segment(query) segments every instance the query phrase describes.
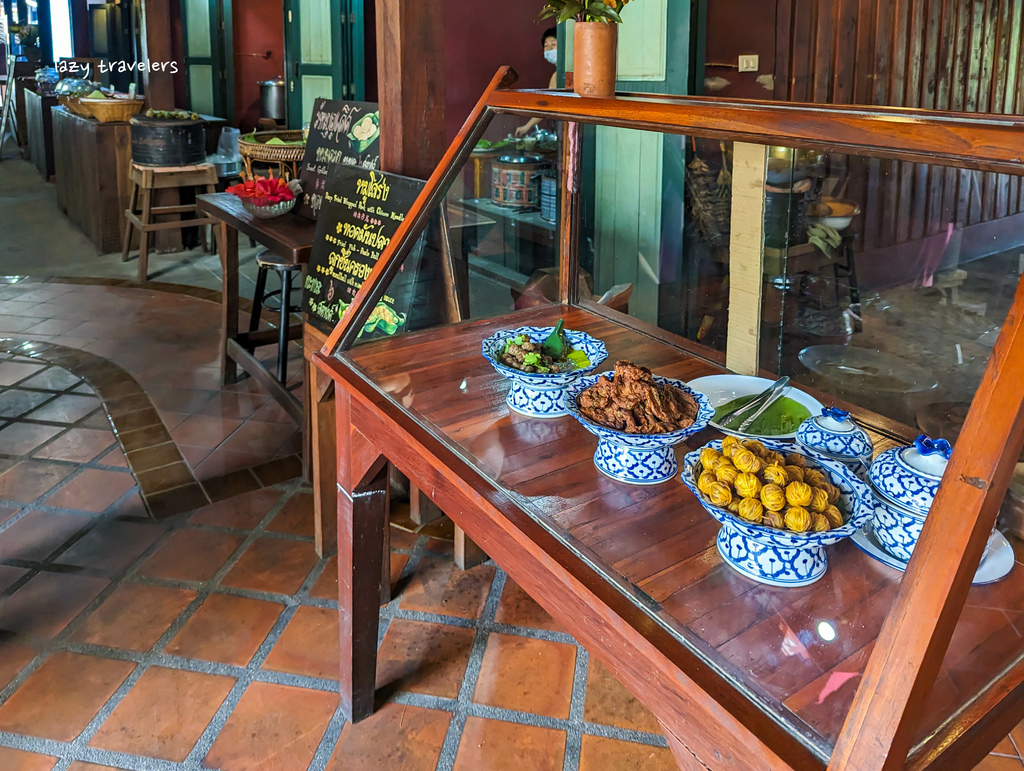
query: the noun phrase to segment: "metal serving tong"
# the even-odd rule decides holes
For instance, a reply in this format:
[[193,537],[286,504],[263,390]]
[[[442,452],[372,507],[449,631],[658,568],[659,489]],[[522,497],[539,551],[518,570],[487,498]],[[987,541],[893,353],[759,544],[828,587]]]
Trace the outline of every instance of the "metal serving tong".
[[[743,432],[779,398],[787,388],[790,380],[789,376],[783,376],[774,383],[767,389],[743,405],[724,416],[721,420],[717,421],[720,426],[738,432]],[[738,426],[733,425],[737,420],[741,421]]]

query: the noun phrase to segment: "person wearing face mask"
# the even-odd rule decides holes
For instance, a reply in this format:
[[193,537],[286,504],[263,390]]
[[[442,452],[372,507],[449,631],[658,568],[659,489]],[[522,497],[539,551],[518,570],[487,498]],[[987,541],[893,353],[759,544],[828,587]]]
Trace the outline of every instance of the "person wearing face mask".
[[[557,29],[553,27],[548,29],[542,35],[543,55],[546,61],[554,67],[557,63],[557,51],[558,47],[557,38]],[[539,118],[534,118],[516,129],[515,133],[517,137],[523,137],[541,122]],[[557,69],[552,74],[550,79],[548,88],[553,89],[557,88]]]

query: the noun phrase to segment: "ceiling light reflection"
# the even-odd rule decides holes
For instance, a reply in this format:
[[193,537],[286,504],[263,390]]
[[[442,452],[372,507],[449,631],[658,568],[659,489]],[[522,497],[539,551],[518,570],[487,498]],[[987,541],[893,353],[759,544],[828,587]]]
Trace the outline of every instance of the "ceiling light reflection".
[[834,640],[837,634],[835,629],[828,621],[821,621],[818,625],[817,630],[819,637],[826,642],[830,642]]

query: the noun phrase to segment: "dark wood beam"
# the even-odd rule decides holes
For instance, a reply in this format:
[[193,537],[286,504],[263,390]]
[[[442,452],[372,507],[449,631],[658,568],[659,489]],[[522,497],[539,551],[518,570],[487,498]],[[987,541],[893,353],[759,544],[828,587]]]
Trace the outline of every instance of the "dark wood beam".
[[[142,34],[143,57],[150,62],[174,62],[171,31],[172,27],[171,18],[170,0],[142,0]],[[174,100],[174,84],[173,75],[169,72],[147,72],[143,73],[145,94],[150,108],[159,109],[172,109],[176,106]]]
[[430,176],[446,148],[443,3],[412,3],[405,0],[376,0],[378,99],[380,106],[381,136],[381,169],[424,179]]
[[75,57],[91,57],[90,25],[89,21],[88,0],[70,0],[73,48]]

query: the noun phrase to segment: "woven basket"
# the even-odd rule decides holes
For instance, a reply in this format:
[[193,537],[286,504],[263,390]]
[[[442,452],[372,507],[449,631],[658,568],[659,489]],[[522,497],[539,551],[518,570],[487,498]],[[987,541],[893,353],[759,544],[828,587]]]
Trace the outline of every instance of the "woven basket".
[[243,158],[248,158],[252,161],[294,163],[302,160],[305,152],[305,145],[266,145],[269,140],[277,138],[285,142],[291,142],[303,140],[303,132],[299,130],[284,130],[280,131],[257,132],[249,137],[244,137],[239,140],[239,151]]
[[277,175],[283,178],[295,178],[298,174],[298,165],[302,162],[305,151],[305,145],[269,145],[265,143],[274,138],[278,138],[286,143],[305,139],[302,130],[282,130],[278,131],[257,132],[252,135],[240,138],[238,146],[245,168],[244,178],[250,180],[254,179],[253,163],[265,164],[278,167]]
[[97,99],[81,98],[79,105],[89,112],[91,116],[101,123],[126,122],[141,111],[145,103],[145,99]]
[[58,99],[59,104],[72,113],[81,117],[89,118],[93,115],[80,104],[80,97],[60,95]]

